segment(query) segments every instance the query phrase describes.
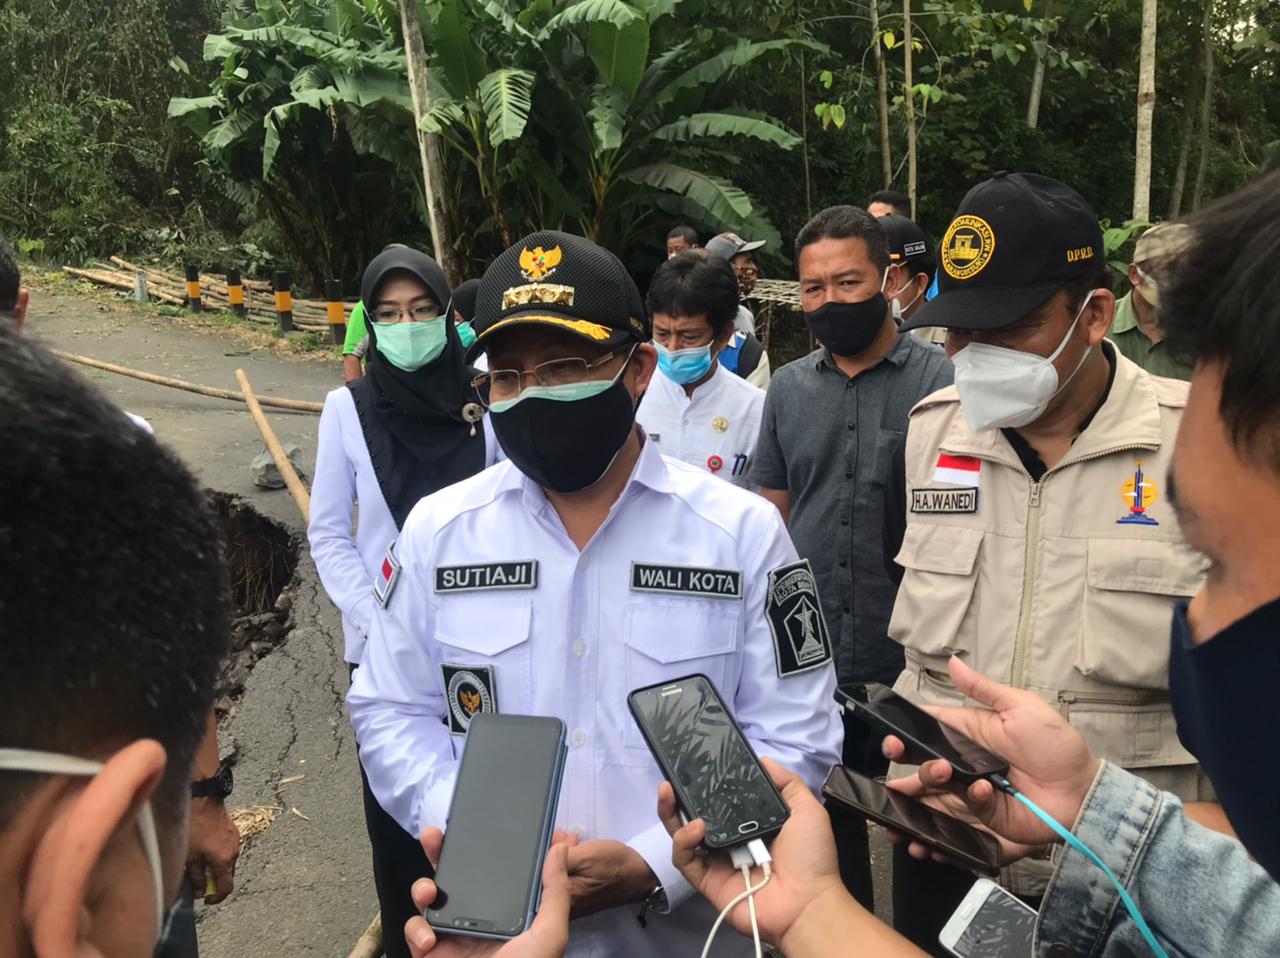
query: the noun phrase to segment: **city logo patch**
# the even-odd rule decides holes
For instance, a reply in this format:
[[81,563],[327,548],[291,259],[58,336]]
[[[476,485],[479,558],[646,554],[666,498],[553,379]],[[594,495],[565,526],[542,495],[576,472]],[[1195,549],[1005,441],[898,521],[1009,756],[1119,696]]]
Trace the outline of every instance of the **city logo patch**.
[[934,489],[912,489],[910,511],[914,513],[935,514],[949,514],[976,513],[978,509],[978,490],[975,486],[968,488]]
[[975,457],[950,455],[941,452],[936,463],[932,481],[976,488],[980,485],[980,476],[981,460]]
[[1154,505],[1158,498],[1159,491],[1156,483],[1145,476],[1141,460],[1137,460],[1133,476],[1125,481],[1122,487],[1122,497],[1129,509],[1129,513],[1117,520],[1115,524],[1158,526],[1159,522],[1148,514],[1147,510]]
[[454,592],[523,589],[536,589],[538,560],[526,560],[483,564],[436,567],[435,572],[435,593]]
[[808,560],[801,560],[795,563],[780,567],[770,572],[765,607],[766,615],[774,641],[778,677],[801,673],[827,664],[832,658],[831,640],[822,611],[816,584]]
[[466,734],[472,719],[478,714],[496,712],[496,691],[493,666],[463,666],[441,663],[442,677],[448,710],[448,725],[451,734]]
[[374,584],[374,599],[381,608],[386,609],[394,591],[399,581],[402,567],[395,555],[395,541],[388,546],[377,580]]
[[742,598],[742,572],[738,570],[638,563],[633,562],[631,566],[631,580],[630,587],[632,591],[692,595],[734,600]]
[[981,272],[991,260],[996,245],[993,229],[984,219],[972,215],[960,215],[953,221],[944,236],[941,246],[941,261],[946,274],[953,279],[963,281],[971,278]]

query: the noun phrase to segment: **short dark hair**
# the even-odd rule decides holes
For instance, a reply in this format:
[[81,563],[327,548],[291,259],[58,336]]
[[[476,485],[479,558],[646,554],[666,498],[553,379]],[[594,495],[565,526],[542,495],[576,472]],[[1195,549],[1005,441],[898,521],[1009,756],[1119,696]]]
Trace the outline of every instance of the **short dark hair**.
[[891,263],[887,235],[882,225],[864,209],[849,205],[839,205],[822,210],[803,226],[797,235],[794,250],[797,268],[803,248],[824,239],[858,238],[863,240],[867,247],[869,257],[882,273]]
[[699,242],[699,235],[693,227],[686,225],[678,225],[671,230],[667,235],[667,240],[678,239],[683,239],[692,246],[698,246]]
[[1280,471],[1280,376],[1276,375],[1280,365],[1280,270],[1280,169],[1258,177],[1241,189],[1200,210],[1185,220],[1192,232],[1187,247],[1177,254],[1177,267],[1162,271],[1159,320],[1170,351],[1192,362],[1221,362],[1224,371],[1219,411],[1237,447],[1242,453],[1255,452],[1274,470]]
[[[0,577],[0,618],[7,634],[0,644],[0,745],[96,758],[139,738],[155,739],[167,750],[166,772],[153,800],[157,816],[170,824],[180,820],[189,796],[190,769],[212,707],[215,683],[230,636],[229,592],[218,526],[192,474],[148,433],[130,422],[103,394],[30,339],[0,324],[0,435],[4,436],[4,467],[0,471],[0,500],[8,504],[0,521],[0,551],[7,557],[6,573]],[[0,772],[0,831],[41,780],[39,776]]]
[[664,262],[654,274],[647,294],[647,305],[651,316],[659,312],[672,316],[693,316],[704,315],[716,336],[735,321],[739,305],[739,291],[736,277],[727,261],[699,249],[685,251]]
[[894,212],[909,219],[913,217],[910,199],[907,195],[895,190],[882,190],[874,193],[868,199],[868,207],[875,203],[883,203],[892,207]]
[[932,282],[936,269],[936,260],[933,250],[906,258],[905,263],[911,276],[923,274]]
[[21,278],[15,255],[3,236],[0,236],[0,312],[8,313],[13,311],[16,307],[21,284]]

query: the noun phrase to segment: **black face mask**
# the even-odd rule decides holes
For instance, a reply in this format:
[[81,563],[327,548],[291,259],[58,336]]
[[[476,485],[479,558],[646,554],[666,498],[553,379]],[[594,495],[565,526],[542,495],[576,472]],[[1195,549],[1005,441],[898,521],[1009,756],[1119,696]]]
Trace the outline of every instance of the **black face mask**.
[[868,299],[860,302],[846,302],[830,301],[817,310],[804,313],[805,321],[813,336],[837,356],[854,356],[864,351],[879,336],[887,311],[887,303],[882,293],[878,292]]
[[1172,706],[1182,744],[1197,757],[1216,790],[1226,815],[1248,852],[1273,878],[1280,879],[1280,796],[1276,790],[1276,773],[1261,771],[1280,759],[1280,726],[1271,703],[1280,684],[1280,599],[1259,607],[1201,645],[1192,645],[1185,601],[1175,604],[1172,628],[1169,679]]
[[604,477],[634,428],[636,407],[621,375],[607,390],[594,396],[571,401],[562,401],[536,397],[522,399],[503,412],[491,412],[491,422],[496,436],[507,456],[520,471],[542,487],[561,493],[572,493],[588,488]]

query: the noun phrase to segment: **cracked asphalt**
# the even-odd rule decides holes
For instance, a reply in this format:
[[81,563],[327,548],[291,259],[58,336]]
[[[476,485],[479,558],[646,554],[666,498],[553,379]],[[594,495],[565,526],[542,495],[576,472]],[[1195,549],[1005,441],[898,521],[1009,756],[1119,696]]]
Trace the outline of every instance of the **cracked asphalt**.
[[[235,891],[222,905],[199,908],[199,942],[203,958],[318,956],[344,958],[377,911],[364,823],[355,745],[344,702],[348,682],[338,614],[328,602],[306,548],[302,518],[286,490],[264,491],[251,484],[249,462],[265,447],[244,405],[205,397],[79,366],[75,367],[122,407],[149,420],[161,440],[177,452],[206,486],[244,498],[259,511],[296,533],[301,550],[294,585],[293,628],[286,641],[256,664],[240,703],[221,729],[224,753],[232,740],[238,750],[231,809],[274,804],[282,809],[273,824],[245,844],[237,867]],[[342,381],[338,361],[283,357],[213,323],[201,326],[144,312],[101,293],[88,297],[37,288],[25,331],[50,346],[150,372],[235,391],[235,369],[244,368],[256,392],[318,402]],[[266,408],[266,415],[283,443],[297,443],[308,476],[314,466],[317,415]],[[888,919],[890,854],[878,830],[873,830],[872,849],[880,916]]]

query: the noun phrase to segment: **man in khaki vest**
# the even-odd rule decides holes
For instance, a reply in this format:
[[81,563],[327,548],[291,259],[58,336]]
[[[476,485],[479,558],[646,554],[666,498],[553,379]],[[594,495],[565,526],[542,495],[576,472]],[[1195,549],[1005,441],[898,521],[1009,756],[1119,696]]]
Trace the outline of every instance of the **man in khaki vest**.
[[[939,296],[902,327],[947,327],[946,351],[955,364],[955,384],[924,399],[911,412],[901,473],[886,520],[886,545],[903,574],[888,632],[906,650],[906,668],[894,687],[917,702],[959,706],[964,700],[949,680],[946,662],[953,654],[1001,682],[1036,691],[1059,708],[1097,753],[1191,802],[1211,798],[1194,759],[1179,742],[1168,694],[1169,619],[1172,600],[1194,594],[1204,571],[1203,558],[1186,545],[1163,487],[1187,392],[1186,383],[1150,376],[1106,341],[1114,311],[1098,220],[1079,194],[1041,175],[999,174],[969,192],[939,246]],[[936,934],[973,879],[970,874],[895,854],[894,924],[918,945],[939,954]],[[1044,894],[1048,862],[1024,862],[1002,874],[1002,882],[1029,899]]]

